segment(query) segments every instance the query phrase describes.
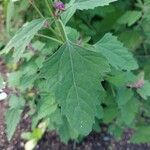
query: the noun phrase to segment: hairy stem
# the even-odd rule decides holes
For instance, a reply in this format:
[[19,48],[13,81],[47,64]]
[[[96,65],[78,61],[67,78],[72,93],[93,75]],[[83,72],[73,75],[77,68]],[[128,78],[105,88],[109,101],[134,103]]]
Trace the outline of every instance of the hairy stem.
[[60,44],[63,44],[63,41],[61,41],[52,37],[47,36],[42,34],[36,34],[37,36],[49,39]]
[[52,6],[51,7],[52,4],[48,2],[50,1],[46,0],[45,1],[45,3],[49,11],[51,17],[55,16],[53,15]]
[[45,17],[43,15],[36,5],[33,0],[29,0],[29,2],[33,7],[42,19],[43,18]]

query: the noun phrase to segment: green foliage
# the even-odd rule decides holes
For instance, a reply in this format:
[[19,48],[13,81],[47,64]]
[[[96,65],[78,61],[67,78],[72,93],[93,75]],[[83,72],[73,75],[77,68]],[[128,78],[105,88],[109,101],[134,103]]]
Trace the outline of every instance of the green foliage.
[[3,86],[3,82],[4,82],[2,77],[0,73],[0,89],[3,88],[4,84]]
[[[67,118],[72,128],[76,129],[79,133],[84,135],[88,134],[92,127],[96,113],[96,108],[99,104],[98,96],[99,97],[98,92],[103,94],[103,89],[98,82],[102,80],[102,77],[105,73],[110,71],[109,66],[107,62],[102,56],[91,51],[85,48],[78,46],[68,41],[51,57],[50,57],[44,65],[44,67],[41,72],[43,78],[52,82],[50,86],[52,92],[54,90],[55,97],[61,107],[63,113]],[[49,68],[49,70],[46,69]]]
[[133,136],[131,140],[133,143],[145,143],[150,141],[150,127],[148,126],[143,126],[145,125],[141,126],[143,125],[139,126],[136,130],[136,132]]
[[142,12],[140,11],[127,11],[124,15],[119,18],[118,23],[123,24],[128,24],[126,25],[130,26],[137,22],[142,16]]
[[111,65],[117,69],[124,70],[133,70],[138,68],[137,62],[136,62],[131,54],[127,49],[128,48],[123,47],[123,44],[117,40],[117,38],[108,33],[109,34],[107,34],[98,42],[94,45],[95,47],[94,51],[100,52],[101,54],[105,56],[110,64]]
[[[54,130],[59,134],[62,141],[66,143],[71,139],[79,141],[80,140],[94,130],[99,132],[101,123],[105,123],[109,125],[109,130],[117,139],[121,138],[124,129],[131,128],[136,131],[132,138],[132,142],[150,142],[149,133],[143,130],[149,130],[147,120],[150,116],[150,104],[149,99],[150,93],[149,72],[150,36],[149,32],[150,18],[149,12],[150,8],[149,0],[139,1],[135,3],[131,1],[100,0],[87,0],[69,1],[65,0],[62,2],[66,3],[65,10],[53,7],[53,1],[48,1],[48,5],[43,1],[29,3],[35,8],[36,12],[31,12],[29,8],[29,4],[22,1],[9,4],[7,16],[7,30],[11,31],[13,20],[11,12],[13,8],[9,9],[12,4],[14,8],[26,4],[23,10],[28,8],[30,12],[25,15],[26,22],[16,33],[10,40],[4,49],[0,52],[6,60],[10,72],[6,81],[13,94],[9,99],[9,107],[6,116],[7,133],[9,141],[12,137],[26,103],[30,110],[28,113],[32,119],[32,132],[28,132],[22,136],[28,141],[25,147],[31,146],[33,149],[44,133],[46,129],[51,131]],[[0,88],[2,85],[3,80],[0,79]],[[145,72],[145,80],[142,72]],[[15,13],[19,13],[17,8]],[[38,19],[38,15],[43,18]]]
[[15,62],[18,62],[24,51],[26,47],[30,42],[37,32],[43,27],[46,20],[47,19],[36,19],[38,20],[34,20],[29,23],[26,23],[16,34],[9,42],[5,48],[2,52],[3,53],[8,53],[13,47],[14,49],[14,53],[13,55]]
[[102,1],[96,0],[81,0],[75,1],[77,0],[72,0],[67,4],[67,8],[65,9],[67,9],[62,15],[62,19],[65,24],[66,24],[76,11],[77,10],[81,10],[94,9],[95,7],[108,5],[110,5],[108,4],[117,0],[100,0]]
[[149,81],[145,81],[145,83],[143,87],[143,88],[137,90],[137,91],[140,95],[142,98],[147,100],[148,98],[149,95],[150,97],[150,82]]
[[5,115],[6,121],[7,131],[6,129],[8,140],[11,140],[12,137],[18,124],[20,120],[23,109],[25,103],[23,98],[19,97],[18,97],[15,95],[11,95],[9,101],[9,108]]

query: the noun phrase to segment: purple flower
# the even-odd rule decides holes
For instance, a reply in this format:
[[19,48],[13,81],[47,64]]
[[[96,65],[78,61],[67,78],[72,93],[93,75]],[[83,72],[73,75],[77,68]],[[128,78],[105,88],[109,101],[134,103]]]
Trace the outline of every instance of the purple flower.
[[65,5],[60,1],[59,1],[55,3],[54,6],[56,9],[61,10],[65,10]]
[[143,87],[144,85],[144,80],[142,79],[138,80],[137,82],[133,84],[127,85],[127,87],[138,89]]

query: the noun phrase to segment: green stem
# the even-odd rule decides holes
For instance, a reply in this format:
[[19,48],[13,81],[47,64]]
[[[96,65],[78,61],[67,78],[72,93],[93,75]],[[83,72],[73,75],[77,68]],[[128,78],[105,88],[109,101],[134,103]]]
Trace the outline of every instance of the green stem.
[[54,17],[50,24],[50,27],[48,29],[55,35],[60,37],[59,33],[56,32],[52,27],[53,22],[55,22],[55,21]]
[[61,41],[52,37],[47,36],[42,34],[37,34],[37,36],[49,39],[60,44],[63,44],[63,41]]
[[29,0],[30,3],[36,11],[40,16],[42,18],[44,18],[43,14],[42,14],[38,8],[32,0]]
[[45,3],[49,11],[51,17],[53,17],[54,16],[52,10],[51,3],[48,2],[48,0],[45,0]]
[[115,94],[116,95],[114,90],[112,86],[110,84],[111,92],[112,90],[112,94],[115,98]]
[[67,34],[66,34],[64,26],[61,20],[59,18],[57,23],[57,20],[56,22],[57,28],[58,28],[61,34],[62,38],[64,42],[68,40]]

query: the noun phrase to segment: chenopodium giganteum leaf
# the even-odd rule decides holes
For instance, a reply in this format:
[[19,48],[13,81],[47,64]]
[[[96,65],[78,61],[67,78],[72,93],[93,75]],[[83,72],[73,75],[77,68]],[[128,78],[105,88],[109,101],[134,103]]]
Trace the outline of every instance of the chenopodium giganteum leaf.
[[9,42],[4,49],[0,54],[7,53],[13,48],[14,48],[14,54],[13,52],[14,61],[17,62],[18,62],[24,52],[24,51],[26,47],[37,33],[44,25],[44,24],[46,21],[46,19],[37,19],[35,20],[34,20],[26,24],[19,30],[18,31],[15,35]]
[[138,65],[136,61],[133,57],[131,52],[129,52],[127,48],[125,48],[121,42],[117,40],[117,37],[112,35],[113,34],[108,33],[106,34],[105,34],[103,38],[94,45],[95,48],[94,51],[100,53],[105,57],[106,57],[111,66],[112,66],[117,69],[122,70],[133,70],[138,68]]
[[132,70],[137,68],[138,66],[131,53],[125,48],[124,48],[122,43],[118,41],[116,37],[108,33],[98,43],[93,46],[87,48],[77,45],[73,43],[68,40],[44,63],[40,74],[42,79],[46,79],[48,82],[50,90],[53,93],[56,100],[60,106],[62,114],[66,116],[71,128],[75,129],[79,134],[83,135],[87,135],[92,129],[93,124],[94,124],[98,106],[100,107],[101,102],[100,101],[104,94],[104,90],[100,82],[103,81],[103,77],[110,71],[110,65],[115,68],[121,70]]
[[65,24],[66,24],[76,11],[77,10],[81,10],[94,9],[95,7],[109,5],[109,3],[116,1],[118,0],[71,0],[66,6],[66,11],[64,11],[64,13],[62,15],[62,19]]
[[61,107],[61,111],[67,118],[72,128],[76,129],[81,135],[87,135],[91,131],[93,123],[94,123],[97,112],[97,108],[100,104],[99,98],[103,95],[104,90],[101,85],[100,82],[105,74],[110,71],[109,65],[106,59],[101,55],[95,52],[89,50],[80,46],[74,44],[68,41],[62,46],[59,49],[55,54],[46,61],[42,70],[41,73],[42,78],[48,79],[50,84],[49,86],[51,91],[53,91],[57,102],[58,102]]

